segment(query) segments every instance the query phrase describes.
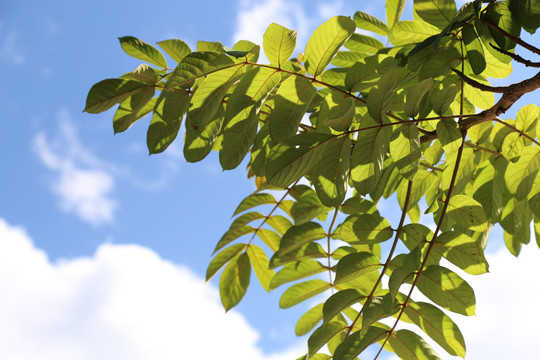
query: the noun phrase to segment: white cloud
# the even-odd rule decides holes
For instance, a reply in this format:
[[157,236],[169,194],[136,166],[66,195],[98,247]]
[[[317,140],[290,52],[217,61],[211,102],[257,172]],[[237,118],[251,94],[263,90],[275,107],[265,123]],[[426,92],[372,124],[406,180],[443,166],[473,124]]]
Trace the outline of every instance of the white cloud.
[[275,360],[294,359],[301,355],[302,349],[287,349],[271,355],[264,354],[256,345],[259,335],[239,312],[232,310],[226,314],[219,302],[217,290],[187,269],[163,260],[150,249],[134,245],[101,245],[92,257],[84,257],[52,263],[43,251],[36,249],[23,229],[11,226],[0,218],[0,323],[0,358],[17,360],[128,359],[133,360],[166,359],[224,359]]
[[[462,331],[467,347],[466,360],[483,359],[509,359],[532,360],[538,359],[537,343],[538,339],[538,323],[540,323],[540,314],[537,310],[540,297],[540,282],[537,278],[540,273],[540,250],[533,244],[523,248],[519,257],[515,258],[504,247],[494,254],[488,254],[486,257],[490,265],[490,273],[477,276],[459,274],[474,288],[476,299],[476,315],[469,317],[448,313]],[[458,358],[449,355],[429,339],[424,336],[430,342],[443,360],[453,360]],[[415,299],[425,301],[425,297],[418,292],[412,295]],[[416,332],[417,328],[402,323],[402,328],[408,328]],[[395,356],[390,360],[398,360]]]
[[[24,64],[26,60],[25,56],[20,49],[19,42],[19,34],[14,31],[10,31],[6,34],[1,34],[3,35],[0,39],[0,58],[6,59],[16,65],[20,65]],[[0,27],[0,31],[3,29]]]
[[50,184],[52,191],[58,195],[61,208],[66,212],[74,213],[83,220],[93,225],[99,225],[113,221],[117,203],[111,196],[115,183],[114,178],[111,174],[111,166],[102,162],[86,149],[82,145],[75,128],[71,122],[69,113],[65,110],[61,110],[59,114],[59,127],[58,136],[51,141],[44,133],[38,133],[34,139],[34,148],[42,163],[57,176]]
[[[233,38],[233,42],[240,40],[248,40],[260,45],[262,45],[263,35],[269,25],[273,22],[293,30],[298,30],[298,44],[305,44],[310,34],[310,28],[313,21],[309,19],[300,3],[296,1],[278,0],[266,0],[262,1],[242,0],[237,15],[237,27],[234,32]],[[264,54],[261,48],[261,57]]]

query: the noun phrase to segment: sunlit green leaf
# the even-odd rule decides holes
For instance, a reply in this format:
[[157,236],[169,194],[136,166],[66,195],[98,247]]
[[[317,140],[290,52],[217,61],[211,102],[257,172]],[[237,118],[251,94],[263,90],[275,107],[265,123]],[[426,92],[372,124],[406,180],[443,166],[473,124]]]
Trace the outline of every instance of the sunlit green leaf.
[[266,173],[268,183],[283,188],[298,180],[310,170],[314,166],[318,159],[320,154],[324,151],[326,145],[334,136],[327,134],[310,132],[297,135],[286,139],[280,142],[272,148],[268,158]]
[[305,359],[310,359],[312,354],[314,354],[321,348],[325,345],[335,336],[341,332],[346,331],[347,327],[343,323],[335,321],[337,322],[331,322],[325,323],[318,328],[312,334],[308,340],[308,355]]
[[238,257],[226,266],[221,276],[219,285],[221,301],[226,311],[237,305],[241,300],[245,294],[249,285],[250,280],[251,268],[248,255],[244,253]]
[[407,0],[386,0],[386,15],[388,27],[391,29],[400,19],[404,9]]
[[464,357],[466,348],[464,339],[459,329],[452,319],[437,307],[425,302],[415,302],[410,300],[407,307],[405,309],[404,314],[408,319],[419,327],[429,336],[434,340],[450,354],[456,356]]
[[105,79],[93,85],[88,94],[84,111],[90,113],[96,114],[107,110],[116,104],[121,102],[143,89],[151,86],[143,82],[126,79]]
[[279,306],[284,309],[291,307],[297,304],[313,297],[329,289],[330,289],[331,285],[327,282],[319,279],[313,279],[315,280],[310,280],[293,285],[286,290],[283,294],[280,299]]
[[454,0],[414,0],[414,10],[417,15],[426,22],[436,26],[441,30],[447,27],[452,21],[457,12],[456,5]]
[[388,220],[376,214],[355,214],[348,217],[336,230],[333,237],[334,238],[343,240],[351,244],[368,244],[377,243],[385,241],[391,237],[393,233]]
[[291,76],[284,81],[280,86],[275,96],[274,104],[274,108],[268,120],[270,128],[269,128],[271,137],[274,143],[278,142],[296,134],[300,123],[310,104],[316,94],[316,88],[312,81],[306,78],[302,77]]
[[288,29],[278,24],[272,23],[267,29],[263,37],[263,45],[265,53],[271,64],[277,67],[279,67],[289,59],[293,52],[296,45],[297,32]]
[[317,274],[322,272],[327,271],[327,268],[317,261],[311,260],[305,260],[286,265],[283,269],[276,273],[274,277],[272,278],[270,286],[272,289],[276,288],[285,283],[297,280]]
[[382,266],[379,259],[371,253],[365,252],[358,252],[346,256],[337,263],[336,270],[336,276],[334,282],[336,284],[347,282],[353,279],[373,271],[377,271]]
[[171,39],[158,42],[157,43],[172,59],[178,63],[186,56],[191,52],[190,47],[183,41],[179,39]]
[[416,285],[420,291],[436,304],[450,311],[469,316],[475,314],[475,297],[473,289],[458,275],[450,270],[441,266],[433,265],[423,271]]
[[447,215],[459,225],[475,231],[485,231],[487,228],[487,219],[483,208],[477,201],[465,195],[455,195],[450,198],[448,206]]
[[405,178],[412,179],[417,171],[421,156],[420,143],[420,135],[417,127],[415,123],[405,124],[400,126],[393,132],[389,147],[392,158],[400,172]]
[[384,74],[377,83],[377,87],[372,88],[369,94],[367,102],[368,111],[372,118],[379,124],[384,124],[386,121],[386,114],[392,104],[398,85],[400,78],[399,71],[395,70],[396,71],[390,71]]
[[387,25],[379,19],[371,15],[361,11],[357,11],[354,15],[353,19],[354,19],[355,23],[358,28],[371,31],[383,36],[386,36],[389,30]]
[[355,24],[350,18],[343,16],[337,16],[332,18],[318,27],[308,41],[306,47],[304,61],[307,72],[316,77],[322,73],[345,42],[354,32],[356,28]]
[[188,110],[190,98],[188,93],[180,91],[173,91],[169,92],[162,92],[157,101],[152,118],[147,133],[147,146],[151,154],[164,151],[175,139],[180,128],[182,119],[184,115]]
[[374,325],[364,330],[355,332],[345,339],[342,344],[338,346],[334,354],[333,360],[354,360],[370,345],[384,338],[387,333],[387,329]]
[[401,359],[408,360],[442,360],[425,340],[423,340],[419,335],[409,330],[403,329],[395,332],[389,337],[389,342],[395,352]]
[[355,289],[346,289],[338,292],[329,297],[324,304],[322,311],[323,313],[323,321],[328,322],[340,313],[351,306],[357,303],[362,299],[366,297],[366,295],[361,293]]
[[292,251],[310,242],[324,238],[327,236],[325,231],[319,223],[313,222],[307,222],[307,223],[296,225],[288,229],[286,233],[284,234],[280,244],[279,251],[274,256],[278,257],[283,256]]
[[505,175],[506,184],[510,192],[515,195],[518,200],[525,198],[530,191],[540,167],[540,149],[537,147],[528,147],[524,149],[522,157],[516,162],[508,165]]
[[127,130],[132,124],[143,116],[146,115],[152,111],[157,99],[152,99],[154,95],[155,91],[153,87],[147,87],[141,89],[133,95],[122,102],[118,108],[113,118],[113,128],[115,134]]
[[295,333],[298,337],[306,334],[312,330],[322,319],[323,313],[322,315],[323,303],[321,303],[312,308],[305,313],[300,318],[297,322],[295,329]]
[[206,273],[206,281],[208,281],[221,269],[230,261],[240,255],[241,252],[246,248],[246,244],[235,244],[224,249],[214,256],[214,257],[208,266]]
[[265,290],[269,292],[271,290],[270,283],[274,275],[274,271],[269,268],[269,261],[267,256],[265,252],[259,247],[255,245],[251,244],[247,248],[246,252],[249,258],[252,267],[260,283]]
[[161,52],[151,45],[143,41],[131,36],[126,36],[124,37],[120,37],[119,40],[122,48],[127,54],[143,61],[145,61],[155,65],[161,68],[167,68],[167,63]]

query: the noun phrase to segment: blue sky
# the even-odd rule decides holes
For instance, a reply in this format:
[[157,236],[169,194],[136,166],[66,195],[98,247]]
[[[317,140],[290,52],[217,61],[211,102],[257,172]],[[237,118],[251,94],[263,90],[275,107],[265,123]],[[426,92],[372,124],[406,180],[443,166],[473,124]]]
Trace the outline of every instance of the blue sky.
[[[241,168],[223,173],[214,154],[197,165],[184,162],[179,141],[162,154],[148,157],[145,142],[147,119],[143,119],[125,133],[112,135],[112,112],[96,115],[82,113],[88,89],[100,80],[121,75],[141,63],[122,52],[116,37],[131,35],[151,43],[170,38],[181,38],[195,48],[196,40],[219,41],[230,46],[242,38],[261,44],[264,31],[272,21],[299,31],[299,52],[317,25],[336,14],[352,16],[357,9],[385,18],[383,6],[373,2],[271,0],[207,1],[163,1],[137,2],[5,1],[0,4],[0,63],[4,85],[0,90],[3,133],[1,158],[3,169],[0,202],[0,359],[148,359],[209,358],[270,360],[293,359],[302,354],[306,338],[295,338],[293,325],[308,305],[289,310],[278,310],[279,291],[267,295],[253,278],[251,289],[239,307],[225,315],[219,303],[216,281],[204,285],[203,277],[214,245],[230,224],[232,214],[239,201],[255,189]],[[519,274],[539,272],[539,250],[529,245],[518,262],[500,248],[500,236],[490,246],[491,274],[470,280],[477,290],[478,317],[459,321],[469,345],[469,359],[486,358],[491,350],[496,358],[531,359],[538,314],[529,314],[540,294],[540,288]],[[513,313],[520,321],[515,321],[506,314]],[[513,330],[500,331],[504,325]]]

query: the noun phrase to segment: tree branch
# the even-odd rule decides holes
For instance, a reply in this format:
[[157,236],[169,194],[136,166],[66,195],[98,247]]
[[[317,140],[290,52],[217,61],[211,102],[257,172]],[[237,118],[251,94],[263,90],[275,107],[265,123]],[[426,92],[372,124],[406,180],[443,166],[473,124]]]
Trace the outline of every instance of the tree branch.
[[460,71],[456,69],[452,69],[452,71],[458,75],[464,82],[473,87],[481,90],[484,91],[496,93],[504,93],[507,89],[507,87],[495,87],[488,85],[483,84],[475,80],[468,77],[463,73]]
[[490,46],[499,52],[510,57],[517,62],[523,64],[528,67],[540,68],[540,62],[533,62],[524,58],[517,54],[506,51],[492,44],[490,44]]
[[512,35],[507,32],[496,25],[488,21],[485,21],[486,25],[487,25],[515,43],[521,46],[538,55],[540,55],[540,49],[526,42],[520,38]]

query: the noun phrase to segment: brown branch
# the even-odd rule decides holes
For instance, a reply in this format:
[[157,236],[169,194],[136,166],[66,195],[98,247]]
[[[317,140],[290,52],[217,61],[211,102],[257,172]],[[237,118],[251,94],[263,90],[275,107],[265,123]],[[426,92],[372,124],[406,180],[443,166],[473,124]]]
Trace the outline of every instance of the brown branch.
[[520,38],[510,34],[496,25],[488,21],[485,21],[485,24],[492,28],[501,34],[515,43],[519,45],[536,54],[540,55],[540,49],[526,42]]
[[540,72],[535,75],[535,76],[517,83],[507,86],[505,91],[494,106],[481,112],[474,117],[463,119],[458,122],[461,130],[464,131],[475,125],[490,121],[494,121],[500,114],[504,113],[520,98],[525,94],[540,88]]
[[510,57],[517,62],[523,64],[527,67],[529,67],[540,68],[540,62],[534,62],[526,59],[517,54],[506,51],[499,47],[492,44],[490,44],[490,46],[499,52]]
[[398,244],[401,233],[409,205],[412,189],[412,181],[409,181],[408,184],[407,191],[401,217],[390,252],[378,278],[366,300],[363,307],[362,307],[349,327],[345,336],[348,337],[351,333],[355,325],[360,318],[364,310],[367,303],[374,295],[377,288],[381,282],[389,266],[394,253]]
[[502,120],[497,118],[494,119],[494,120],[499,123],[513,130],[513,131],[518,133],[522,136],[526,138],[536,144],[540,146],[540,142],[530,136],[524,132],[518,129]]
[[452,69],[452,71],[458,75],[464,82],[473,87],[479,89],[483,91],[497,93],[503,93],[508,90],[506,86],[502,87],[495,87],[488,85],[483,84],[475,80],[468,77],[463,73],[460,71],[456,69]]
[[437,226],[430,241],[423,260],[412,284],[410,290],[392,327],[388,332],[388,334],[385,338],[377,354],[373,360],[377,359],[388,340],[394,332],[411,298],[413,292],[423,272],[432,249],[435,243],[444,220],[455,183],[465,143],[466,132],[462,132],[462,139],[460,147],[457,152],[457,156],[448,190]]

